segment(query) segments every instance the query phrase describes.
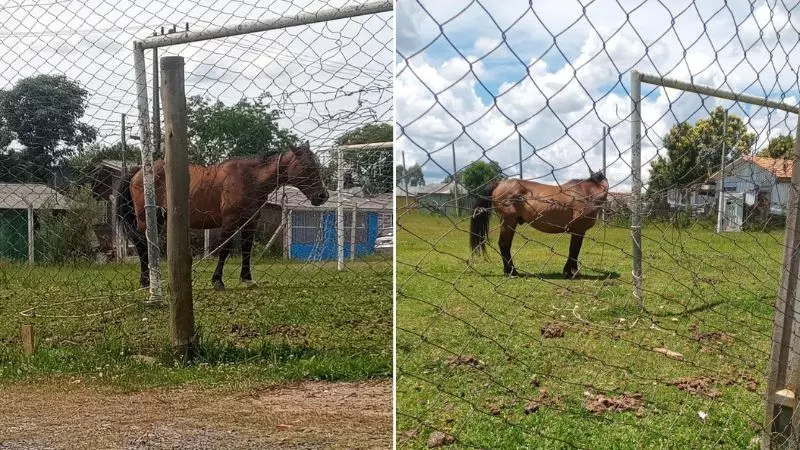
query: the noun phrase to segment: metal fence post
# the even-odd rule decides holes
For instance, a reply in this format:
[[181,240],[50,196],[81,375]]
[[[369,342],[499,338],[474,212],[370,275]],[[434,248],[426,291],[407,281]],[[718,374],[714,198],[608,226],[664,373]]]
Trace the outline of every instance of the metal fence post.
[[194,321],[191,278],[192,274],[191,256],[189,238],[189,184],[187,111],[184,81],[184,58],[177,56],[170,56],[161,58],[161,92],[163,102],[165,125],[165,165],[167,204],[167,254],[170,288],[170,306],[171,340],[174,357],[183,362],[190,361],[195,356],[197,349]]
[[343,148],[337,148],[337,203],[338,201],[336,216],[337,223],[336,227],[337,231],[337,267],[338,271],[344,270],[344,218],[343,199],[342,192],[344,188],[343,177]]
[[456,158],[455,151],[455,143],[452,143],[451,147],[452,147],[453,168],[453,172],[454,196],[455,207],[456,213],[456,217],[460,217],[460,213],[458,196],[459,194],[458,189],[457,168]]
[[143,178],[144,186],[144,202],[146,217],[146,235],[148,243],[148,253],[150,284],[150,304],[159,304],[163,302],[163,298],[161,286],[160,257],[157,218],[157,207],[153,171],[152,144],[150,137],[145,61],[143,48],[140,42],[134,42],[134,63],[139,121]]
[[633,244],[632,255],[634,294],[638,308],[643,309],[642,262],[641,231],[641,192],[642,188],[641,171],[641,88],[642,78],[640,72],[633,70],[631,74],[631,103],[632,107],[631,130],[632,134],[631,161],[632,184],[631,209],[631,224]]

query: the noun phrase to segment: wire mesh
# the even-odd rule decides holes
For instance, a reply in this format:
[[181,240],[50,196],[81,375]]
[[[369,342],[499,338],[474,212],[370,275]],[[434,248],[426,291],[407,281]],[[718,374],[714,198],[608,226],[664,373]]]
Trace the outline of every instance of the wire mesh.
[[[326,219],[337,212],[337,167],[331,153],[342,145],[391,141],[393,65],[393,15],[390,11],[160,48],[157,56],[183,56],[185,63],[189,153],[194,173],[217,178],[193,194],[192,202],[202,201],[212,219],[233,184],[243,184],[236,223],[202,224],[191,231],[195,315],[201,347],[199,360],[210,364],[247,363],[264,377],[338,379],[388,375],[391,357],[392,246],[375,245],[386,231],[377,218],[391,214],[391,151],[347,152],[342,173],[351,175],[343,193],[344,213],[356,218],[354,247],[347,233],[347,261],[342,272],[335,269],[336,223]],[[0,6],[3,24],[0,81],[0,270],[3,323],[0,356],[16,362],[13,373],[66,372],[94,377],[101,367],[108,376],[128,377],[133,354],[169,360],[168,310],[145,307],[137,249],[118,206],[129,196],[137,206],[136,175],[142,160],[132,54],[133,42],[157,35],[211,30],[245,23],[329,12],[364,2],[329,1],[251,3],[246,1],[121,2],[32,1]],[[36,325],[39,364],[25,364],[19,354],[18,323]],[[242,230],[254,232],[251,267],[253,286],[240,280]],[[230,242],[232,251],[222,275],[228,289],[217,293],[211,281],[221,243]],[[323,216],[320,233],[300,239],[303,215]],[[153,111],[153,50],[145,51],[150,115]],[[327,193],[323,205],[309,197],[308,178],[318,182],[315,194]],[[219,171],[226,160],[229,167],[250,166],[250,171]],[[164,158],[163,136],[154,152],[155,159]],[[158,109],[152,130],[164,129]],[[317,246],[325,251],[302,253],[303,246]]]
[[[798,97],[795,5],[782,2],[503,2],[434,2],[418,0],[398,3],[397,82],[398,131],[397,148],[398,243],[397,264],[397,440],[399,448],[433,447],[452,443],[475,448],[735,448],[758,447],[765,430],[765,392],[782,258],[797,117],[786,111],[646,84],[641,90],[642,256],[643,308],[636,303],[632,270],[632,102],[630,75],[632,70],[795,105]],[[480,255],[481,241],[486,243],[488,258]]]

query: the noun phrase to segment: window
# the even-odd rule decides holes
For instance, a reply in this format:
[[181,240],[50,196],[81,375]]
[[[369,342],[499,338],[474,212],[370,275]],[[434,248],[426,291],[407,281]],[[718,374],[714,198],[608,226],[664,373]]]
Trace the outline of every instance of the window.
[[294,210],[292,213],[292,243],[322,243],[324,239],[322,219],[323,219],[323,212],[319,211],[314,211]]

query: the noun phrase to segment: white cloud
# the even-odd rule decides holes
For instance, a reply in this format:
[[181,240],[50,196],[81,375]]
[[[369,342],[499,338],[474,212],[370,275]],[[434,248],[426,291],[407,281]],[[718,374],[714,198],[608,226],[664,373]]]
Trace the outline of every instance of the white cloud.
[[[312,142],[317,148],[329,146],[338,134],[374,120],[392,121],[393,13],[379,14],[159,49],[159,56],[180,55],[186,59],[187,95],[204,95],[230,103],[267,92],[284,115],[281,123]],[[132,41],[151,35],[154,30],[174,24],[181,30],[187,22],[192,31],[299,14],[366,2],[362,0],[322,0],[254,2],[239,0],[224,2],[205,0],[170,2],[159,0],[138,0],[42,1],[42,7],[32,0],[0,8],[0,89],[7,89],[22,78],[38,74],[64,74],[80,82],[89,92],[89,103],[84,120],[99,128],[101,137],[107,142],[115,142],[119,133],[119,115],[124,113],[138,135],[132,52]],[[151,72],[151,51],[146,51],[148,85]]]
[[[630,187],[630,99],[627,94],[631,69],[773,98],[784,96],[789,104],[798,97],[797,72],[787,61],[800,61],[796,20],[785,11],[758,1],[751,12],[749,4],[725,4],[720,0],[704,2],[669,2],[670,10],[656,2],[622,2],[598,0],[584,10],[576,1],[535,2],[532,10],[525,1],[482,3],[489,13],[474,3],[419,1],[399,2],[398,28],[404,27],[404,16],[419,22],[429,14],[444,25],[446,37],[471,61],[481,58],[479,68],[470,72],[468,63],[446,44],[400,62],[396,86],[398,123],[404,131],[396,150],[405,150],[406,158],[421,163],[432,182],[452,171],[451,143],[455,142],[459,168],[482,156],[496,160],[511,174],[518,174],[519,132],[523,139],[523,170],[526,178],[543,177],[561,181],[582,176],[601,167],[600,140],[603,126],[612,126],[608,147],[609,177],[614,188],[625,189]],[[643,93],[656,93],[642,102],[644,128],[642,161],[648,163],[655,158],[663,136],[675,122],[701,118],[717,105],[732,106],[731,112],[745,117],[748,113],[730,102],[644,84]],[[797,119],[781,112],[752,107],[747,125],[758,135],[758,149],[770,138],[794,129]],[[439,35],[438,24],[433,31],[415,26],[416,47],[423,47]],[[500,42],[501,31],[510,50],[491,53]],[[526,57],[524,67],[510,52]],[[491,85],[491,94],[485,93],[480,83]],[[649,178],[649,167],[642,168],[645,181]],[[398,52],[403,56],[404,43],[398,41]]]

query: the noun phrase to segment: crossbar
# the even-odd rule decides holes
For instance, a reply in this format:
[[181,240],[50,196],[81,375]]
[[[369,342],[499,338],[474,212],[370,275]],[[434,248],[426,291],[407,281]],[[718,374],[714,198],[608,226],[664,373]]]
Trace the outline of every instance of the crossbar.
[[771,100],[746,94],[738,94],[731,91],[727,91],[712,87],[678,80],[671,78],[640,73],[638,74],[642,82],[686,91],[704,95],[712,96],[743,103],[745,103],[777,109],[792,113],[800,113],[800,107],[791,105],[781,102]]
[[347,6],[339,8],[328,8],[315,12],[298,14],[294,16],[279,17],[263,21],[249,21],[233,26],[225,26],[199,31],[183,31],[162,35],[148,37],[142,40],[135,41],[134,46],[141,49],[147,49],[203,41],[218,38],[261,32],[335,20],[392,11],[394,3],[390,0],[382,0],[359,5]]

